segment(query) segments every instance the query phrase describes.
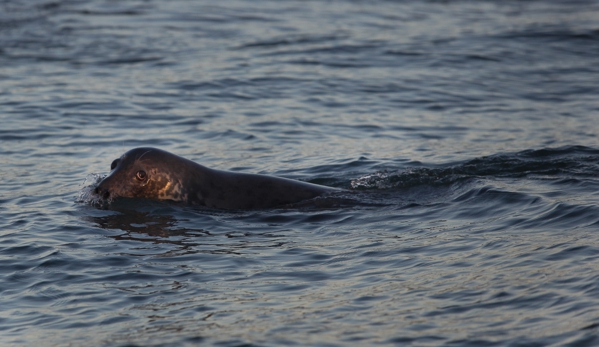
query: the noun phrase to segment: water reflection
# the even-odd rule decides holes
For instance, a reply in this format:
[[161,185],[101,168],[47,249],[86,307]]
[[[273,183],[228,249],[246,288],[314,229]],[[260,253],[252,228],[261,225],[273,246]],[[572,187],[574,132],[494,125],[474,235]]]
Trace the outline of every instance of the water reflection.
[[[219,211],[201,210],[195,211],[186,207],[169,206],[165,207],[169,203],[158,203],[133,200],[110,205],[110,210],[118,213],[102,216],[88,216],[83,219],[95,224],[103,229],[124,231],[124,233],[108,236],[118,241],[130,241],[148,243],[167,246],[156,248],[161,252],[161,256],[173,257],[188,254],[202,253],[239,255],[265,248],[278,248],[286,244],[285,238],[290,229],[282,229],[274,225],[266,225],[260,222],[252,228],[253,213],[227,213]],[[225,215],[229,218],[245,220],[246,229],[236,229],[234,223],[220,220]],[[161,206],[150,211],[143,210],[154,205]],[[140,209],[132,209],[130,205],[137,205]],[[117,205],[127,205],[126,208]],[[194,225],[203,225],[195,228]]]
[[198,237],[204,235],[209,235],[209,232],[201,229],[190,229],[177,227],[177,221],[173,216],[166,214],[161,214],[157,215],[150,212],[143,212],[134,210],[114,209],[120,213],[107,216],[99,217],[89,217],[92,221],[102,228],[107,229],[119,229],[125,231],[126,234],[113,237],[118,240],[125,239],[141,241],[148,241],[160,243],[184,244],[183,239]]

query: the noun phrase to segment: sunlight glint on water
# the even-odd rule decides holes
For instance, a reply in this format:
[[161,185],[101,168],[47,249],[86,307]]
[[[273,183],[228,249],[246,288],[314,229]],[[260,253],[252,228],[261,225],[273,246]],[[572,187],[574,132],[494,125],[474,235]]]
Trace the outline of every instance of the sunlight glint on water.
[[[346,1],[165,2],[85,0],[76,2],[6,1],[0,4],[0,289],[0,346],[111,346],[440,345],[469,346],[558,345],[597,346],[598,306],[597,284],[599,205],[599,121],[598,2],[415,1],[366,3]],[[125,199],[104,202],[92,191],[110,171],[110,163],[130,149],[143,146],[159,147],[211,168],[274,175],[345,189],[343,193],[291,207],[249,211],[222,211],[166,202]]]

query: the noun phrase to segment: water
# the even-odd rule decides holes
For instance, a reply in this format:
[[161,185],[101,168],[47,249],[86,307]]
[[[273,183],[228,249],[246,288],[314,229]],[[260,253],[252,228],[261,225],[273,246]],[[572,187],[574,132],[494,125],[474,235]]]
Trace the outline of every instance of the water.
[[[403,2],[315,1],[72,1],[2,1],[0,10],[0,346],[235,346],[316,345],[586,346],[598,344],[599,310],[599,121],[599,1],[407,1]],[[159,147],[213,168],[276,175],[347,189],[347,201],[259,211],[219,211],[162,202],[121,200],[107,206],[92,203],[86,193],[124,151],[139,146]]]

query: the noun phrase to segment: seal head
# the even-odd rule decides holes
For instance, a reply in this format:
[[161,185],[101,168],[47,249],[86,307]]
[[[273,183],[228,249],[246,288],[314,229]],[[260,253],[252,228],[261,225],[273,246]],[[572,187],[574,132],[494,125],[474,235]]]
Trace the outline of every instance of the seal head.
[[111,165],[112,173],[99,184],[95,191],[105,199],[112,199],[118,197],[159,199],[179,201],[187,201],[188,196],[182,185],[181,172],[186,172],[185,158],[174,158],[170,153],[154,148],[137,148],[127,152],[119,158],[114,160]]
[[107,200],[119,197],[180,201],[203,206],[228,209],[253,209],[274,207],[310,199],[338,189],[278,177],[232,172],[210,169],[189,160],[156,148],[137,148],[131,150],[112,162],[111,167],[112,172],[95,188],[95,193]]

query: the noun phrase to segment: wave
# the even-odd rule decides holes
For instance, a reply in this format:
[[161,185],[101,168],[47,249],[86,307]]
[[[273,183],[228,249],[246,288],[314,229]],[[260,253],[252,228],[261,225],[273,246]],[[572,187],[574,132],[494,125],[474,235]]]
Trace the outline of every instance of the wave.
[[434,186],[451,184],[462,180],[476,178],[536,178],[555,179],[593,177],[599,172],[599,150],[582,146],[566,146],[566,147],[529,150],[513,153],[499,154],[478,158],[455,164],[450,164],[435,166],[408,167],[393,171],[385,170],[365,175],[351,181],[351,188],[358,190],[403,188],[424,185],[430,185]]

